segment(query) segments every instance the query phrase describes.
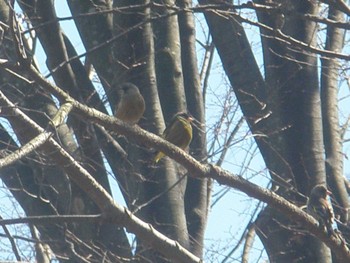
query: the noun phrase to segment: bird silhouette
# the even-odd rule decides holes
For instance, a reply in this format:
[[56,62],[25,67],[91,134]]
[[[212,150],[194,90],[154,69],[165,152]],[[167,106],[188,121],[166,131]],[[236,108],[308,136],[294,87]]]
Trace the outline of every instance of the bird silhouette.
[[145,102],[143,97],[139,91],[138,87],[136,85],[127,82],[120,85],[119,90],[118,88],[119,100],[115,109],[115,117],[129,124],[136,124],[140,119],[142,117],[145,110]]
[[[178,112],[172,119],[169,124],[163,132],[162,137],[166,140],[182,149],[186,149],[190,143],[192,139],[192,128],[191,124],[194,118],[189,114],[184,112]],[[154,163],[160,162],[158,161],[166,155],[162,152],[158,152],[154,158]]]
[[327,199],[327,195],[333,194],[323,185],[316,185],[311,191],[310,197],[309,197],[307,205],[307,210],[309,214],[319,221],[320,227],[321,227],[325,228],[328,234],[332,234],[334,230],[333,229],[332,225],[334,221],[334,213],[331,205]]

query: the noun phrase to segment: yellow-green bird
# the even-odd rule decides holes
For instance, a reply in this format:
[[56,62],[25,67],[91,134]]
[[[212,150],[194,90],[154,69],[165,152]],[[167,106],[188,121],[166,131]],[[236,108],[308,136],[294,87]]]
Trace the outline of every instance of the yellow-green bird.
[[[178,113],[174,116],[169,124],[164,131],[162,135],[162,137],[166,140],[182,149],[186,149],[190,143],[192,139],[192,129],[191,122],[193,121],[193,117],[189,114],[184,112],[179,112],[181,113]],[[166,155],[162,152],[158,152],[156,156],[154,158],[154,162],[157,163],[160,159],[164,157]]]
[[118,90],[119,96],[119,100],[116,105],[115,116],[119,119],[130,124],[136,124],[140,119],[142,117],[145,110],[145,102],[143,97],[139,91],[138,87],[136,85],[127,82],[120,85]]

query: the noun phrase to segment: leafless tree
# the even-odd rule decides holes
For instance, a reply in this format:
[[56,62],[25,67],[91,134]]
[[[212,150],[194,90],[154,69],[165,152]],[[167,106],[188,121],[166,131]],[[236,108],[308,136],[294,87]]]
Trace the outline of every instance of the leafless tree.
[[[347,31],[349,24],[344,18],[350,14],[350,8],[342,1],[287,0],[223,1],[200,0],[195,4],[188,0],[124,1],[67,0],[71,16],[58,18],[54,1],[0,0],[0,103],[2,119],[0,133],[0,176],[5,187],[23,210],[25,217],[0,220],[16,261],[29,258],[17,245],[16,240],[23,239],[32,244],[37,262],[49,262],[52,257],[61,262],[200,262],[203,258],[205,229],[208,220],[213,182],[224,186],[221,196],[231,189],[236,189],[258,201],[240,238],[228,248],[222,261],[226,263],[239,248],[242,253],[239,261],[248,262],[254,238],[258,236],[271,262],[350,262],[350,252],[346,243],[350,240],[348,225],[349,191],[347,179],[343,175],[343,144],[346,140],[348,116],[340,117],[345,111],[339,104],[339,83],[345,86],[348,79]],[[331,236],[303,209],[311,189],[318,184],[326,184],[333,193],[332,202],[337,218],[337,229]],[[116,84],[131,82],[138,86],[146,102],[146,110],[138,125],[129,125],[112,116],[119,97]],[[193,126],[193,137],[188,154],[159,137],[173,115],[181,111],[189,111],[196,120]],[[228,90],[213,95],[221,97],[219,111],[212,114],[216,119],[206,126],[206,108],[209,102],[208,90],[218,87],[210,81],[215,49],[219,57]],[[246,175],[256,152],[262,157],[269,177],[268,187],[252,183]],[[66,20],[74,22],[86,51],[79,53],[60,25]],[[243,147],[247,154],[242,156],[240,173],[221,168],[231,157],[235,147]],[[36,61],[36,44],[39,40],[43,49],[50,74],[44,75]],[[6,225],[25,224],[29,226],[28,237],[14,236]],[[260,32],[255,36],[261,47],[261,56],[254,54],[257,50],[247,36],[248,27]],[[115,181],[127,205],[123,207],[111,197]],[[203,18],[202,25],[205,37],[200,39],[196,33],[195,20]],[[155,165],[152,158],[158,149],[168,156]],[[134,233],[134,241],[126,232]]]

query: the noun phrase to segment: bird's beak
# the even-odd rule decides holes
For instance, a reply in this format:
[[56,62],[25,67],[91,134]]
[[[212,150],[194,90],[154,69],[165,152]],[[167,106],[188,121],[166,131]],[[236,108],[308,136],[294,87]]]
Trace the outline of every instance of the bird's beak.
[[332,192],[327,189],[327,195],[332,195]]

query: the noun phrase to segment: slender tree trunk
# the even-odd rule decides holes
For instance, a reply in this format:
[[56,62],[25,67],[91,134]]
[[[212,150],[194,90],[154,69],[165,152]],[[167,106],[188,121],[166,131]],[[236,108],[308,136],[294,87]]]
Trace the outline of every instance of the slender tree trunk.
[[[204,132],[205,128],[205,121],[203,97],[200,84],[197,60],[197,56],[195,46],[196,42],[195,25],[192,12],[184,12],[179,15],[179,22],[181,45],[181,54],[182,66],[184,74],[184,82],[186,97],[188,111],[192,114],[201,125],[197,128],[195,128],[190,152],[197,160],[205,160],[207,155],[206,146],[206,137]],[[210,192],[209,191],[210,180],[206,179],[196,179],[188,177],[185,195],[186,217],[191,245],[191,251],[196,255],[201,257],[203,253],[204,236],[208,213]],[[193,2],[189,0],[178,0],[177,5],[182,8],[190,8]]]

